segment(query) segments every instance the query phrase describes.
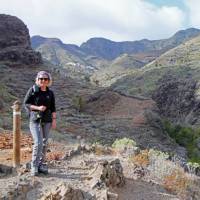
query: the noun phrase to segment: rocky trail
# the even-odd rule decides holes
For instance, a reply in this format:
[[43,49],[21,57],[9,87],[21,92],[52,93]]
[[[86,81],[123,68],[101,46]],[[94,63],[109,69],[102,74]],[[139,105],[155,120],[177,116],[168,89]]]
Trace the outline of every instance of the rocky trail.
[[[6,135],[3,145],[1,142],[1,151],[0,158],[1,162],[4,160],[4,166],[2,163],[1,165],[0,178],[0,199],[63,199],[58,197],[64,195],[58,192],[58,187],[62,191],[62,187],[66,189],[70,187],[74,190],[78,189],[82,196],[76,197],[77,200],[82,199],[108,199],[131,200],[135,199],[140,200],[144,199],[146,200],[150,199],[159,200],[161,199],[166,200],[178,199],[175,195],[169,194],[163,187],[151,182],[147,182],[138,178],[134,173],[132,165],[127,162],[127,158],[122,157],[118,154],[109,153],[105,154],[104,150],[94,151],[88,146],[66,145],[58,143],[51,143],[49,146],[49,150],[47,157],[49,168],[49,175],[41,175],[37,177],[31,177],[28,168],[23,165],[18,172],[14,172],[11,174],[4,174],[2,169],[11,166],[11,158],[9,158],[12,150],[10,149],[11,145],[9,145],[11,137],[5,134],[1,134],[1,139]],[[123,171],[125,185],[119,186],[113,182],[114,186],[109,187],[99,184],[100,179],[99,179],[102,174],[102,163],[111,162],[119,158]],[[31,150],[27,151],[27,145],[31,143],[30,137],[25,136],[22,141],[27,141],[26,149],[27,153],[27,157],[22,157],[22,163],[30,162]],[[25,148],[23,142],[22,144],[23,149]]]

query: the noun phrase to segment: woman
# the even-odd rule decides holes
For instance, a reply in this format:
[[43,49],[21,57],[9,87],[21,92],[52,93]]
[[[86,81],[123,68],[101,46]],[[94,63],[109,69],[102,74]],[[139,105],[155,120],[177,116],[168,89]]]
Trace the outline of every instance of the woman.
[[31,167],[31,175],[35,176],[41,173],[48,174],[48,167],[44,164],[48,138],[50,129],[51,127],[55,129],[56,127],[56,116],[55,99],[53,91],[49,89],[50,84],[51,86],[52,80],[51,75],[45,71],[41,71],[37,74],[35,83],[28,91],[25,97],[24,101],[25,107],[29,114],[30,128],[34,143],[33,147]]

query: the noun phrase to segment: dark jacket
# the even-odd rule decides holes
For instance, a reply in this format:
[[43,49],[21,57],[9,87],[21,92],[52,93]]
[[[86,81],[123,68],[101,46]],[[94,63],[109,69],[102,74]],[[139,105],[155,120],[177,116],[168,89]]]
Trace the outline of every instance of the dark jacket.
[[[35,85],[29,89],[24,99],[24,104],[25,108],[28,112],[29,113],[30,121],[39,122],[52,122],[52,112],[56,112],[55,103],[55,99],[53,91],[51,90],[47,87],[47,90],[45,91],[41,91],[39,87],[36,91],[35,88],[36,87]],[[47,109],[43,112],[35,110],[31,110],[30,107],[31,105],[42,106],[42,105],[47,107]]]

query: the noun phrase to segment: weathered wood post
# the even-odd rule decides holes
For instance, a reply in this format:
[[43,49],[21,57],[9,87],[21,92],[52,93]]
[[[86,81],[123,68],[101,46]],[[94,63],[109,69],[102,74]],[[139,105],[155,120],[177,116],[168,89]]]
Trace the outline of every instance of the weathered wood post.
[[19,101],[15,101],[12,107],[13,109],[13,167],[18,167],[20,164],[20,142],[21,126],[21,112],[20,103]]

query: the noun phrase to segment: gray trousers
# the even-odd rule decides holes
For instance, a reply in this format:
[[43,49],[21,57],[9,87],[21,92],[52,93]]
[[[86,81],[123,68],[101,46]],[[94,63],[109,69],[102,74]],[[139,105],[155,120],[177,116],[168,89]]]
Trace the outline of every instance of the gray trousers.
[[37,167],[37,168],[45,161],[45,157],[47,148],[47,143],[49,135],[49,132],[51,127],[51,123],[45,123],[33,122],[31,121],[29,125],[30,125],[30,129],[33,139],[34,144],[33,147],[32,156],[32,160],[31,167]]

